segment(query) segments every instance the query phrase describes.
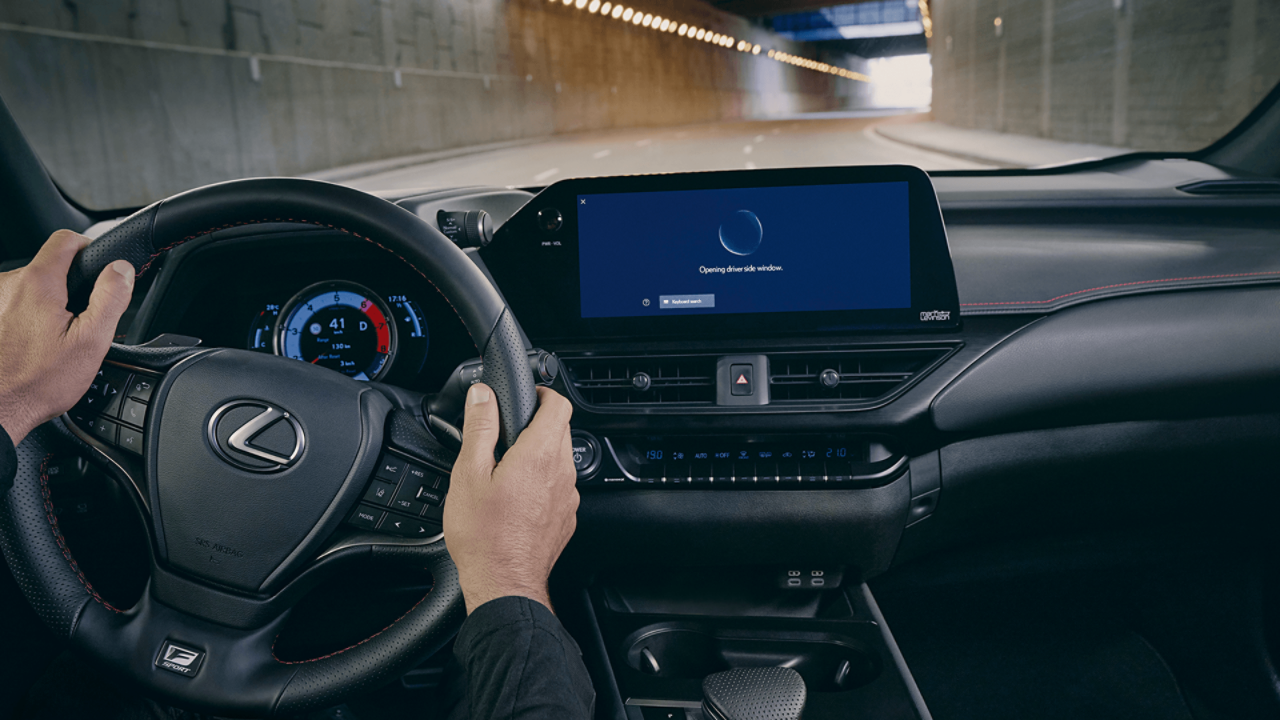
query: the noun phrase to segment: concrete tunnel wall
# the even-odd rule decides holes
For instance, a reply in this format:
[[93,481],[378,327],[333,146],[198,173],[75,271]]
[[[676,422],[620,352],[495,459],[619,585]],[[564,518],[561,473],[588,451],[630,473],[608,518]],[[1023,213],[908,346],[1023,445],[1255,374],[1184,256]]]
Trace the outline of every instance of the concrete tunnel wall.
[[[552,0],[49,0],[7,0],[0,7],[0,94],[51,172],[73,198],[100,208],[135,206],[198,185],[244,176],[293,175],[384,158],[568,132],[637,126],[664,126],[836,109],[859,101],[869,90],[865,84],[768,60],[768,47],[813,57],[817,54],[697,1],[645,0],[631,7],[763,45],[760,55],[752,55],[610,19]],[[822,60],[863,72],[860,58],[840,56]]]
[[1280,0],[930,0],[934,25],[931,43],[934,77],[933,113],[936,120],[957,126],[1146,150],[1197,151],[1220,138],[1238,124],[1280,80]]

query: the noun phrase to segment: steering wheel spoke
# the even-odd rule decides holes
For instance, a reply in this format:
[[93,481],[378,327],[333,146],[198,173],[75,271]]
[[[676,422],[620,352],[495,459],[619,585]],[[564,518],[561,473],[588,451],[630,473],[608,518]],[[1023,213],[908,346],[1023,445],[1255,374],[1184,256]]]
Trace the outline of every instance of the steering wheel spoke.
[[146,423],[155,392],[170,369],[187,359],[206,351],[195,347],[150,347],[113,344],[93,383],[78,404],[60,418],[68,433],[75,437],[87,459],[126,484],[144,513],[150,517],[152,499],[145,466]]

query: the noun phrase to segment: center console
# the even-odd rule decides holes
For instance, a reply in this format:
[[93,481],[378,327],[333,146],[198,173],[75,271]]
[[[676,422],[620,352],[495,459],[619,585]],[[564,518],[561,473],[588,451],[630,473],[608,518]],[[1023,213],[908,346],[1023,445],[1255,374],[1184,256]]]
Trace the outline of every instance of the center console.
[[588,653],[589,662],[599,687],[616,686],[620,705],[601,708],[597,716],[624,720],[701,720],[717,716],[706,712],[704,680],[724,671],[747,668],[790,668],[803,680],[804,720],[864,717],[880,720],[918,720],[931,717],[868,587],[859,583],[844,584],[840,567],[772,568],[706,569],[656,573],[632,571],[600,577],[587,594],[602,647],[599,654]]

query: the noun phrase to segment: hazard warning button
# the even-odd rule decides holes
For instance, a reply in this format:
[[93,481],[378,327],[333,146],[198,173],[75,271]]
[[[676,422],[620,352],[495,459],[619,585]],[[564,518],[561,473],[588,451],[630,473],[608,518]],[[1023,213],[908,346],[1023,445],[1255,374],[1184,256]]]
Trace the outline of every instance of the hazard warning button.
[[754,394],[754,389],[753,366],[750,364],[734,364],[730,366],[730,375],[729,373],[731,396],[750,396]]

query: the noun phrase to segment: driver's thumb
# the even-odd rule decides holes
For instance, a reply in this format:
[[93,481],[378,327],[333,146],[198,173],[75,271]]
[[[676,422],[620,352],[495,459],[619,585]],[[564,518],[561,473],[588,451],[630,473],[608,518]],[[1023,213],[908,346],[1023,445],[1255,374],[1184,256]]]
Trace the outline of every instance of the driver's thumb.
[[491,472],[495,464],[494,453],[497,441],[500,433],[499,412],[494,394],[490,387],[482,383],[473,384],[467,393],[463,431],[463,441],[458,460],[475,471]]
[[125,260],[116,260],[103,269],[96,281],[87,307],[76,320],[77,330],[84,338],[101,340],[105,337],[107,344],[113,338],[115,330],[130,301],[135,280],[134,268]]

